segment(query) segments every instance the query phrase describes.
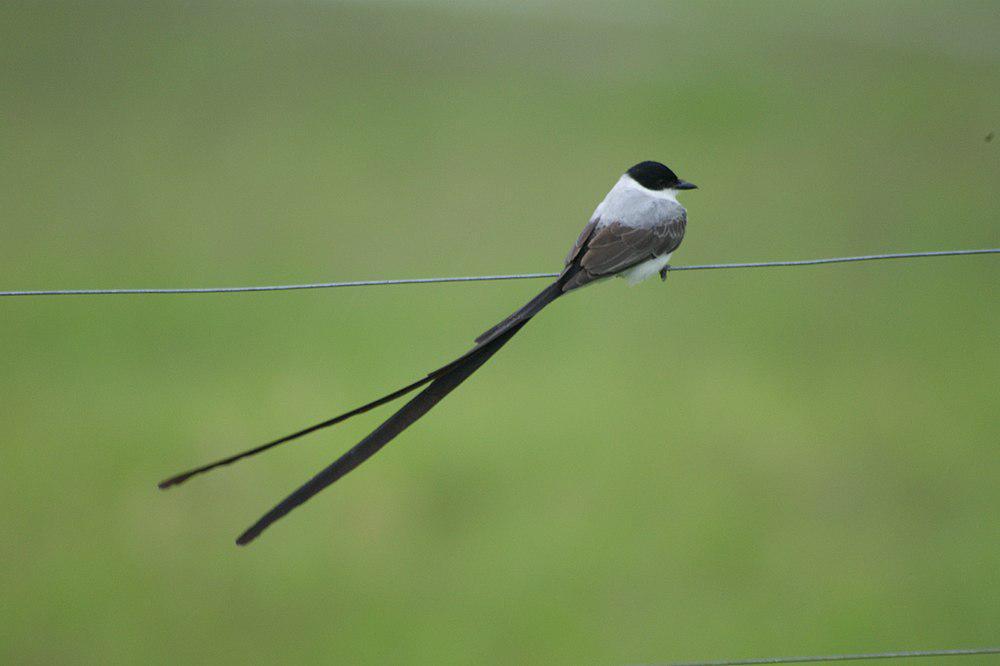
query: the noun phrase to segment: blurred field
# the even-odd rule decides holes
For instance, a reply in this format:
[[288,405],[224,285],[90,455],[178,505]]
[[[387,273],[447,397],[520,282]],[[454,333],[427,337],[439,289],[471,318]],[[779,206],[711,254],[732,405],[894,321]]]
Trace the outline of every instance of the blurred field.
[[[167,474],[295,429],[372,398],[445,362],[543,285],[536,281],[242,295],[0,300],[0,659],[5,663],[610,663],[982,645],[1000,643],[1000,421],[997,258],[977,257],[769,271],[677,273],[664,284],[604,284],[558,303],[441,406],[372,461],[242,550],[232,544],[238,531],[376,425],[386,410],[164,494],[154,485]],[[997,3],[714,3],[708,4],[488,3],[5,2],[0,9],[0,289],[225,285],[555,270],[598,200],[627,165],[659,159],[702,187],[684,198],[691,222],[677,264],[1000,246],[1000,140],[984,141],[1000,124],[1000,14]]]

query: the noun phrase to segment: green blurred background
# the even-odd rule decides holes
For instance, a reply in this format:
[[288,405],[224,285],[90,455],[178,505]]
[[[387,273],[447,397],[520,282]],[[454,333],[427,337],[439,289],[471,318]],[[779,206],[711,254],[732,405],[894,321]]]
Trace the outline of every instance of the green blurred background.
[[[241,550],[232,539],[266,509],[373,428],[388,409],[163,494],[154,485],[167,474],[285,433],[366,401],[445,362],[543,285],[532,281],[233,295],[6,299],[0,301],[0,659],[6,663],[610,663],[994,644],[1000,642],[1000,426],[997,258],[973,257],[796,269],[683,273],[631,289],[616,281],[559,302],[434,412],[368,464]],[[0,6],[0,289],[231,285],[555,270],[595,205],[625,167],[642,159],[659,159],[702,187],[684,198],[691,221],[676,264],[999,246],[1000,141],[985,138],[1000,127],[1000,7],[994,2],[767,3],[397,2],[8,2]]]

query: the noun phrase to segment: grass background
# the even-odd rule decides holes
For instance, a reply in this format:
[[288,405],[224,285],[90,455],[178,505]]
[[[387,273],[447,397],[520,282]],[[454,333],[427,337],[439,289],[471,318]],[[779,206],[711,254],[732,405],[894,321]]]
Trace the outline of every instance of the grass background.
[[[395,287],[251,295],[5,299],[0,304],[0,658],[7,663],[470,663],[610,663],[997,644],[1000,607],[999,309],[995,258],[978,257],[772,271],[677,273],[664,285],[605,284],[557,304],[440,407],[366,466],[277,525],[248,550],[233,547],[234,535],[377,424],[385,410],[165,494],[154,487],[165,475],[338,413],[441,365],[542,286],[529,282]],[[999,246],[1000,141],[985,141],[1000,125],[1000,10],[995,2],[673,3],[189,2],[4,2],[0,14],[0,289],[225,285],[555,270],[594,206],[623,169],[640,159],[662,159],[702,188],[685,197],[691,222],[676,264]]]

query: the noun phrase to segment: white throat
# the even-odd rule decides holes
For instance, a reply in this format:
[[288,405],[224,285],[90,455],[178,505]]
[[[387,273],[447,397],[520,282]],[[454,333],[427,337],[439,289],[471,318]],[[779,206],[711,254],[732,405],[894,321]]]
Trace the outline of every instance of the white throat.
[[677,194],[679,190],[673,189],[655,190],[651,190],[641,185],[630,176],[626,174],[623,178],[625,182],[626,187],[630,189],[634,189],[642,192],[648,196],[659,199],[670,201],[674,203],[679,203],[677,200]]

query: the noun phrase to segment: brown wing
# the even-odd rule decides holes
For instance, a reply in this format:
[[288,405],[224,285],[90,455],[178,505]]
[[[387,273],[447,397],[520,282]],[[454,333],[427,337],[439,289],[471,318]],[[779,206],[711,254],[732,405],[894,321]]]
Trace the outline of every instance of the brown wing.
[[599,218],[593,218],[582,230],[577,240],[564,261],[564,265],[568,267],[573,263],[586,245],[594,231],[595,228],[599,221]]
[[601,278],[611,276],[647,260],[673,252],[680,244],[684,234],[686,219],[681,216],[650,227],[633,227],[617,222],[598,228],[596,220],[587,225],[567,259],[567,272],[573,271],[573,275],[564,285],[565,292]]

